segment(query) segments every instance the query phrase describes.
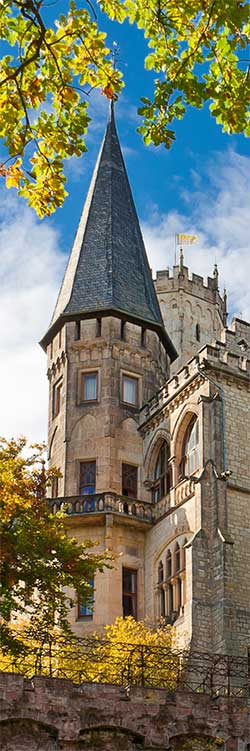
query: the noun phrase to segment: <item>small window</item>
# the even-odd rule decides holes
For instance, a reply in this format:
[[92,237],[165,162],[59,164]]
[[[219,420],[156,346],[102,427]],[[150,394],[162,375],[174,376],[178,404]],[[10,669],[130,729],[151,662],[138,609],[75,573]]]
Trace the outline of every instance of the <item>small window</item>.
[[96,337],[101,337],[102,321],[101,317],[97,317],[96,322]]
[[58,344],[59,348],[61,348],[62,340],[62,330],[60,329],[58,336]]
[[146,329],[142,327],[141,330],[141,346],[144,347],[146,346]]
[[197,417],[194,417],[189,424],[184,439],[182,449],[182,456],[179,469],[179,474],[180,478],[192,475],[199,467],[199,422]]
[[123,402],[132,406],[138,406],[138,379],[134,377],[123,374],[122,379],[122,400]]
[[122,495],[125,496],[136,499],[137,497],[137,478],[138,468],[135,466],[122,463]]
[[53,356],[53,339],[50,345],[50,357],[52,358]]
[[92,401],[97,401],[97,394],[98,376],[98,372],[92,372],[88,373],[81,373],[81,402]]
[[53,417],[55,417],[59,414],[61,407],[62,384],[62,381],[60,381],[60,382],[54,385],[53,388],[53,400],[52,407]]
[[138,571],[126,568],[123,568],[122,573],[122,590],[123,612],[123,617],[132,616],[135,620],[137,617],[137,572]]
[[169,463],[169,458],[170,454],[168,444],[164,441],[159,451],[156,462],[155,468],[153,490],[152,488],[153,496],[153,500],[155,503],[165,497],[169,492],[172,485],[172,475],[171,466]]
[[80,462],[80,495],[91,495],[95,494],[96,490],[96,461],[88,461],[86,462]]
[[196,335],[196,339],[199,343],[200,341],[200,326],[198,322],[196,325],[195,331]]
[[75,340],[80,340],[81,336],[81,321],[79,320],[80,321],[76,321],[75,326]]
[[158,567],[158,582],[159,584],[163,582],[164,578],[164,573],[163,564],[161,560]]
[[122,320],[121,322],[121,326],[120,333],[121,340],[124,340],[125,342],[126,326],[126,322]]
[[174,555],[174,565],[175,573],[180,571],[181,565],[181,558],[180,553],[181,555],[180,547],[178,543],[176,543],[176,545]]
[[93,579],[88,581],[91,587],[91,592],[89,600],[87,604],[81,604],[78,600],[78,619],[84,618],[89,617],[87,618],[92,618],[93,616],[94,594],[94,583]]
[[166,560],[166,570],[167,578],[171,578],[172,572],[172,558],[171,551],[169,550],[167,551]]

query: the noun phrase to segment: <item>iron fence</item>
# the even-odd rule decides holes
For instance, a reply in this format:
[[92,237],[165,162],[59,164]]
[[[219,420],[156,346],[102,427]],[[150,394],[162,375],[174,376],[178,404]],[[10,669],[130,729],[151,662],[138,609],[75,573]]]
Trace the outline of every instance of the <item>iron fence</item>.
[[168,647],[112,642],[92,637],[90,638],[77,639],[69,643],[50,640],[38,645],[30,644],[26,654],[21,654],[17,657],[0,662],[0,669],[20,672],[29,678],[38,675],[60,678],[68,678],[77,683],[87,682],[111,683],[123,686],[140,686],[156,688],[164,688],[170,691],[182,689],[214,696],[235,696],[250,697],[250,662],[247,656],[243,657],[204,653],[193,651],[189,652],[177,651]]

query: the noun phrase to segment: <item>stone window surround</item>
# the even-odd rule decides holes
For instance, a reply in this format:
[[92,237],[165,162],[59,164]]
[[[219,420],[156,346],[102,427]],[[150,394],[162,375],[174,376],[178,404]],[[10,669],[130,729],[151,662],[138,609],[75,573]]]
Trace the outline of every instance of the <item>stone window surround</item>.
[[[158,620],[162,617],[171,616],[172,612],[176,614],[175,621],[183,612],[184,606],[186,602],[186,573],[185,546],[188,541],[187,535],[180,535],[167,545],[161,553],[156,564],[156,615]],[[176,570],[175,562],[177,543],[180,550],[180,568]],[[169,575],[167,570],[170,558],[169,554],[171,554],[171,561],[172,565],[171,576]],[[161,604],[164,597],[164,602],[165,616],[161,612]],[[173,603],[170,602],[170,594],[169,589],[171,585],[173,595]],[[181,586],[181,592],[177,587]]]
[[62,376],[61,376],[52,387],[52,417],[53,419],[59,415],[61,408],[62,392],[63,380]]
[[[78,369],[77,378],[77,406],[91,406],[92,404],[96,404],[100,402],[101,396],[101,369],[97,367],[88,367],[84,368],[82,367]],[[82,381],[84,376],[93,373],[97,373],[97,378],[96,399],[92,400],[82,400]]]

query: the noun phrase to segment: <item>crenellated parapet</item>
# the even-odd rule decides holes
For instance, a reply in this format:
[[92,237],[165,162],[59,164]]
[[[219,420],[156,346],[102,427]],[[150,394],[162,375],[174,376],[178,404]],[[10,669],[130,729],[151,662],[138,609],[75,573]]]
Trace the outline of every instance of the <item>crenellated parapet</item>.
[[183,264],[183,255],[181,250],[180,263],[174,266],[172,274],[169,270],[157,271],[155,286],[165,326],[169,332],[179,356],[172,365],[172,373],[176,373],[184,363],[188,360],[204,345],[211,342],[215,339],[220,339],[221,333],[227,322],[227,300],[226,291],[222,297],[219,291],[219,281],[217,265],[214,268],[213,277],[204,278],[194,273],[190,276],[188,267]]
[[[233,351],[233,347],[228,348],[232,341],[232,337],[236,337],[239,335],[239,327],[235,326],[235,330],[226,330],[223,334],[224,341],[206,345],[197,354],[154,394],[153,398],[143,406],[140,412],[140,423],[142,431],[147,430],[147,424],[153,420],[155,426],[160,423],[162,419],[162,415],[167,416],[174,409],[191,396],[194,391],[198,389],[204,377],[202,368],[206,365],[217,371],[218,378],[220,378],[219,370],[227,377],[231,376],[235,378],[239,377],[244,378],[247,382],[250,381],[250,345],[242,352],[241,345],[237,344],[238,352]],[[245,324],[247,331],[250,330],[249,324]],[[242,326],[241,324],[240,331],[242,334]]]
[[216,302],[222,322],[225,324],[227,315],[226,294],[221,297],[218,286],[218,272],[216,264],[213,277],[207,277],[207,279],[197,274],[193,273],[189,276],[189,270],[187,266],[178,264],[173,267],[173,273],[169,269],[157,271],[156,274],[155,287],[158,295],[162,292],[178,292],[181,288],[190,295],[194,296],[210,304]]

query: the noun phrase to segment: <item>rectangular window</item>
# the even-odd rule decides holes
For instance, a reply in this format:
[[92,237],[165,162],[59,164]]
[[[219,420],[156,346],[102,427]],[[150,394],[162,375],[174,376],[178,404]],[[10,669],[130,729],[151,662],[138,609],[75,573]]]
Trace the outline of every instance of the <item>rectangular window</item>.
[[60,381],[60,382],[54,385],[53,388],[53,398],[52,409],[53,417],[55,417],[59,414],[61,407],[61,403],[62,385],[62,381]]
[[126,568],[123,568],[122,573],[122,589],[123,611],[123,617],[132,616],[135,620],[137,617],[137,572],[138,571]]
[[97,372],[92,372],[88,373],[81,373],[81,402],[92,401],[97,401],[98,374]]
[[138,468],[135,466],[122,463],[122,495],[132,498],[137,499],[137,480]]
[[91,618],[93,617],[94,595],[94,581],[93,579],[88,581],[92,589],[91,595],[89,600],[87,604],[83,604],[80,602],[78,602],[78,619],[84,618],[86,617]]
[[130,405],[137,406],[138,404],[138,379],[134,377],[123,374],[122,377],[122,401]]
[[88,461],[86,462],[80,462],[80,495],[91,495],[95,494],[96,490],[96,461]]

